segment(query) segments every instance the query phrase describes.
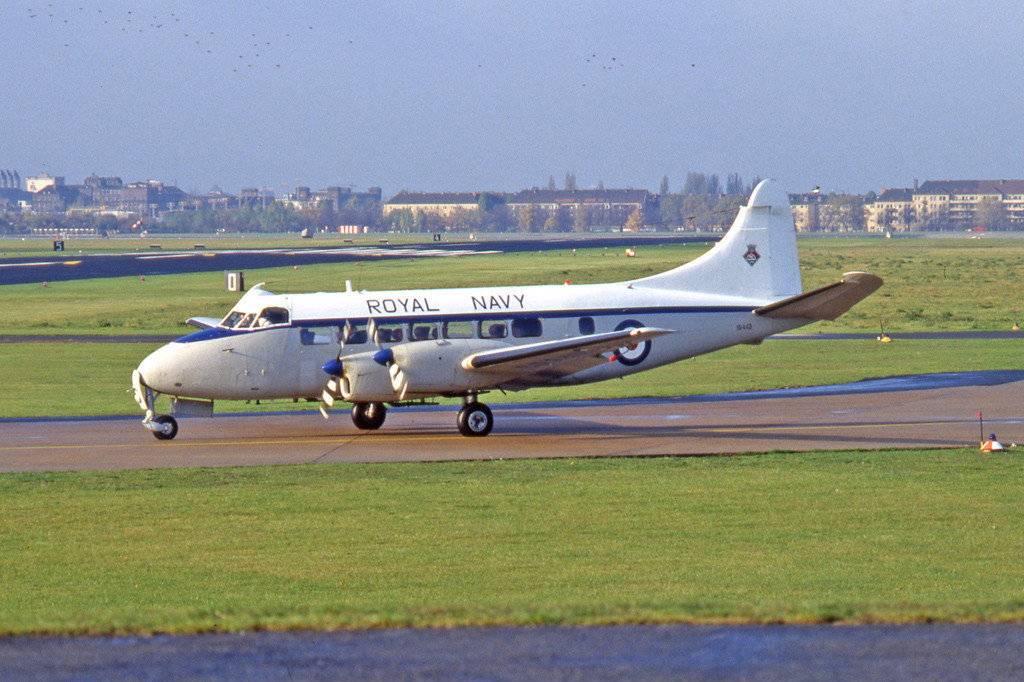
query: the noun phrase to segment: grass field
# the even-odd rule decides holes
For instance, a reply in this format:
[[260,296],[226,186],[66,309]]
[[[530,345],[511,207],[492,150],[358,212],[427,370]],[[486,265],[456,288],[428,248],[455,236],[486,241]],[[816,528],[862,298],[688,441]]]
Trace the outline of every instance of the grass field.
[[[0,633],[128,633],[301,628],[698,622],[892,622],[1024,620],[1024,588],[1020,580],[1024,517],[1019,513],[1022,460],[966,450],[765,454],[740,457],[277,467],[0,475]],[[876,272],[888,283],[837,323],[815,324],[810,331],[876,331],[881,319],[889,331],[1009,329],[1024,294],[1019,262],[1024,243],[1011,240],[922,240],[801,239],[805,289],[826,283],[852,268]],[[738,347],[618,381],[573,389],[538,389],[509,397],[528,400],[700,393],[831,383],[904,373],[1024,368],[1019,341],[899,341],[892,343],[770,340],[758,347]],[[221,291],[221,273],[212,274],[0,287],[6,320],[2,333],[65,334],[178,333],[187,315],[221,316],[237,297]],[[624,280],[667,269],[702,252],[697,246],[642,249],[639,258],[566,252],[246,272],[248,283],[266,280],[274,291],[341,289],[348,278],[360,289]],[[0,417],[138,413],[127,391],[131,371],[154,345],[122,343],[0,344]]]
[[[887,331],[1009,330],[1024,297],[1024,278],[1018,277],[1022,240],[917,239],[906,240],[801,238],[805,289],[833,281],[841,272],[855,268],[877,272],[887,279],[885,286],[837,321],[812,324],[805,331],[876,331],[882,322]],[[900,342],[886,346],[868,342],[767,342],[763,346],[734,348],[619,381],[568,389],[540,389],[491,400],[530,400],[687,394],[833,383],[894,374],[982,369],[1021,369],[1022,355],[1013,341]],[[108,279],[0,287],[7,319],[2,334],[180,334],[191,330],[182,321],[190,315],[220,316],[230,309],[238,295],[224,291],[220,272],[174,276]],[[594,253],[564,251],[411,261],[369,261],[365,263],[280,268],[246,273],[249,283],[264,280],[273,291],[286,292],[343,289],[347,278],[358,288],[369,289],[461,285],[590,282],[628,279],[662,271],[700,255],[705,246],[645,247],[634,260],[602,250]],[[131,371],[155,347],[147,344],[7,344],[0,372],[0,417],[133,413],[136,407],[127,393]],[[250,406],[220,403],[218,409],[254,409]],[[268,409],[281,409],[289,404],[276,403]]]
[[[1024,252],[1024,240],[806,238],[799,241],[805,290],[832,282],[848,270],[865,270],[884,277],[886,285],[837,321],[819,323],[807,328],[812,331],[876,331],[881,323],[890,331],[1007,330],[1018,320],[1017,311],[1024,306],[1024,277],[1020,276]],[[246,271],[246,283],[267,282],[267,288],[278,293],[343,290],[348,279],[355,288],[372,290],[464,286],[581,283],[628,280],[660,272],[690,260],[706,250],[706,245],[644,246],[634,259],[611,250],[589,252],[555,251],[408,261],[379,261]],[[50,334],[185,333],[184,319],[194,315],[218,317],[226,313],[239,296],[223,290],[223,274],[217,272],[185,275],[103,279],[0,287],[6,313],[3,334]]]
[[1024,552],[1024,517],[1020,513],[1021,459],[962,450],[777,454],[720,458],[530,461],[381,465],[345,465],[10,475],[0,476],[0,633],[85,633],[417,626],[715,622],[894,622],[1016,620],[1024,618],[1019,558]]

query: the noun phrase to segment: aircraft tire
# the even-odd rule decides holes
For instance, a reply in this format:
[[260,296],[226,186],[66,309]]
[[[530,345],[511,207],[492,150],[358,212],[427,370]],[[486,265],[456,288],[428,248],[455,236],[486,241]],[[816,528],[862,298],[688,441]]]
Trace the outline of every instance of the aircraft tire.
[[481,403],[474,402],[463,406],[458,413],[457,424],[461,434],[468,437],[482,437],[488,435],[493,427],[494,421],[492,412],[487,406]]
[[154,417],[153,421],[159,424],[165,425],[169,427],[166,431],[153,431],[154,436],[160,440],[171,440],[175,438],[178,432],[178,426],[176,421],[171,415],[159,415]]
[[354,425],[361,430],[375,430],[380,428],[385,422],[387,409],[383,403],[354,403],[351,414]]

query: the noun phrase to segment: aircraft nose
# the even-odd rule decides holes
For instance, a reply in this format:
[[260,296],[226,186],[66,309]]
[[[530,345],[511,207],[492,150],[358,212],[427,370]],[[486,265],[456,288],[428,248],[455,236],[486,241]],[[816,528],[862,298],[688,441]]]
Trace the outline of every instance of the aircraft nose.
[[177,359],[177,354],[171,345],[166,345],[149,354],[139,365],[137,369],[144,384],[158,392],[175,394],[175,381],[180,390],[182,369]]

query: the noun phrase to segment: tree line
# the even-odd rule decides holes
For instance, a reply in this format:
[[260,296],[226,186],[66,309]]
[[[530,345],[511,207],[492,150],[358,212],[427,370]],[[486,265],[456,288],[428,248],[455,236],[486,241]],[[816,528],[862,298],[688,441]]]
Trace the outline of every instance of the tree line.
[[[629,215],[586,208],[572,211],[564,207],[551,211],[532,205],[513,213],[501,193],[480,193],[476,208],[441,216],[414,210],[393,211],[385,218],[379,202],[354,200],[337,209],[328,201],[310,209],[300,209],[283,202],[270,202],[265,206],[251,204],[230,210],[206,208],[166,212],[157,219],[144,218],[143,228],[151,233],[273,233],[333,230],[339,225],[360,225],[377,232],[390,231],[406,233],[469,232],[575,233],[622,228],[697,231],[720,231],[728,228],[760,178],[745,183],[738,173],[729,174],[723,184],[718,175],[689,171],[679,191],[671,191],[668,175],[663,176],[658,193],[651,195],[647,205]],[[91,229],[101,234],[126,233],[138,217],[125,218],[81,212],[47,215],[0,212],[0,233],[29,234],[38,229]],[[864,230],[863,209],[864,199],[855,195],[831,195],[818,215],[818,224],[811,228],[826,231]],[[564,177],[563,190],[578,189],[575,174],[569,171]],[[998,224],[999,208],[989,207],[992,225]],[[557,189],[552,175],[546,189]]]

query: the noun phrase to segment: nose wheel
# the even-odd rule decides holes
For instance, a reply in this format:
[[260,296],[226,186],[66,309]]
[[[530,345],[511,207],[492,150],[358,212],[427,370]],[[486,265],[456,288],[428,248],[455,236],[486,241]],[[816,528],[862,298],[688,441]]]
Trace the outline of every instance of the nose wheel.
[[171,415],[157,415],[150,422],[146,424],[156,438],[160,440],[171,440],[177,435],[178,431],[177,421]]
[[458,413],[457,422],[458,428],[461,434],[468,437],[482,437],[489,434],[493,426],[494,421],[492,411],[485,405],[475,401],[464,404]]

